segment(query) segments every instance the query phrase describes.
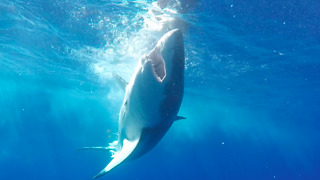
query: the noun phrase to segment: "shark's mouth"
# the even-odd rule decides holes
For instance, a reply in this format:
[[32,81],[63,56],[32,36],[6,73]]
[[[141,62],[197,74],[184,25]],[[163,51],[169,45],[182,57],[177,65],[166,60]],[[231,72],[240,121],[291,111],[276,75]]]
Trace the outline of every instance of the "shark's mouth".
[[165,79],[166,75],[166,67],[165,62],[158,48],[157,47],[151,51],[148,55],[148,59],[151,63],[153,72],[153,74],[158,81],[161,82]]

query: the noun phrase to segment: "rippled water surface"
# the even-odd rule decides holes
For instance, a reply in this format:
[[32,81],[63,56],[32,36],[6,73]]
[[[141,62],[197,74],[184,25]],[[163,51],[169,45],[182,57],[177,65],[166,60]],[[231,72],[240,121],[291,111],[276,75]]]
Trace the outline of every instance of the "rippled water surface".
[[152,49],[160,37],[171,29],[178,28],[183,30],[186,56],[185,81],[185,94],[179,114],[188,119],[176,122],[157,146],[150,152],[141,158],[123,165],[100,179],[108,179],[283,179],[316,180],[320,178],[320,122],[320,23],[319,2],[314,0],[306,1],[218,1],[180,1],[180,9],[176,1],[172,1],[164,8],[158,7],[155,1],[132,1],[108,0],[90,1],[81,0],[16,1],[0,0],[0,179],[90,179],[106,166],[111,159],[108,152],[85,151],[81,152],[76,149],[86,146],[105,146],[116,139],[118,115],[124,94],[111,76],[114,71],[128,81],[140,57]]

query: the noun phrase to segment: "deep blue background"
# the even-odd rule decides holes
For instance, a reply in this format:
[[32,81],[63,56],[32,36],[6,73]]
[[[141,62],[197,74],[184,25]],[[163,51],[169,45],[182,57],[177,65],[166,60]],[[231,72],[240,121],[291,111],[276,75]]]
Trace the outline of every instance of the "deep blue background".
[[[200,6],[187,13],[176,16],[185,22],[184,31],[186,55],[185,94],[180,114],[188,119],[176,122],[159,144],[151,152],[139,159],[125,164],[100,179],[291,179],[315,180],[320,179],[320,60],[320,1],[312,0],[270,1],[238,1],[202,0]],[[163,33],[147,30],[144,25],[144,19],[152,1],[137,2],[117,1],[36,1],[15,1],[0,0],[0,179],[90,179],[111,161],[109,152],[80,152],[76,149],[85,146],[104,146],[116,139],[118,113],[121,105],[123,94],[110,76],[110,71],[115,71],[127,79],[132,73],[139,56],[148,51]]]

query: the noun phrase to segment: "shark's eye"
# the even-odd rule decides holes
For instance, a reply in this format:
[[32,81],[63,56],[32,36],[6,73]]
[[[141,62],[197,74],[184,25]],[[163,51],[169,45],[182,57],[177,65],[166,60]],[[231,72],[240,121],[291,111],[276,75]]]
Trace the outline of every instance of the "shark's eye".
[[128,101],[127,100],[124,102],[124,106],[127,106]]

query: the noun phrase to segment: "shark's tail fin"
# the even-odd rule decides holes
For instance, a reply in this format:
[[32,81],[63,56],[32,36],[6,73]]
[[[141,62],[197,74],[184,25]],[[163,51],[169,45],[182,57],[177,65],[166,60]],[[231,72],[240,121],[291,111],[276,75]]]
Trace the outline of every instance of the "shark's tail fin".
[[99,172],[96,176],[93,177],[94,179],[102,176],[108,172],[108,170],[107,172],[104,168],[103,170]]
[[125,139],[124,138],[123,145],[122,149],[118,152],[115,153],[112,160],[111,161],[106,167],[95,176],[92,178],[96,178],[100,177],[108,172],[112,169],[120,164],[127,159],[132,152],[133,152],[137,145],[139,141],[139,138],[133,141],[129,141]]

